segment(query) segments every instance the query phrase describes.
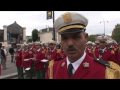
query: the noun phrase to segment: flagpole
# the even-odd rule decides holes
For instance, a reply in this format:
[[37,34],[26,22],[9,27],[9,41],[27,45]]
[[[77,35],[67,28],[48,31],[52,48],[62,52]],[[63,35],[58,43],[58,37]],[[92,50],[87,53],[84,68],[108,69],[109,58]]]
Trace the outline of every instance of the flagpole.
[[[53,25],[54,25],[54,21],[55,17],[54,19],[55,15],[54,17],[54,11],[47,11],[47,21],[49,19],[53,19]],[[56,40],[55,36],[56,37],[55,33],[56,35],[54,26],[53,27],[53,35],[52,40],[56,41]]]
[[[56,41],[55,35],[55,31],[54,26],[53,26],[53,40]],[[54,25],[54,10],[53,12],[53,25]]]
[[103,17],[103,21],[100,22],[101,24],[103,22],[104,28],[104,37],[106,35],[105,32],[105,26],[106,24],[104,23],[108,22],[107,23],[109,22],[104,20],[104,19]]

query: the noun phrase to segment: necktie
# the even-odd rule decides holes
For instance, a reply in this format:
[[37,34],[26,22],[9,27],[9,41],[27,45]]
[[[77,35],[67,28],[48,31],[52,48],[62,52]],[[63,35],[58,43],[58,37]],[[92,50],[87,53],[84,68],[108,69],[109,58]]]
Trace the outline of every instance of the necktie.
[[68,66],[68,73],[70,77],[73,75],[72,69],[73,71],[73,66],[74,65],[70,64]]

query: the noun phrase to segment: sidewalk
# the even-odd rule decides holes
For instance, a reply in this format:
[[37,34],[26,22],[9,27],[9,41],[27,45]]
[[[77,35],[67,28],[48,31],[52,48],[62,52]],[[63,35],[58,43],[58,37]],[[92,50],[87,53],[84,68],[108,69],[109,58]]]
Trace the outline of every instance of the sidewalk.
[[9,54],[7,57],[7,61],[6,65],[7,69],[6,70],[2,70],[2,72],[0,73],[2,73],[0,77],[1,79],[1,77],[5,77],[6,75],[9,76],[13,74],[16,74],[17,73],[17,69],[15,63],[11,63],[11,58]]

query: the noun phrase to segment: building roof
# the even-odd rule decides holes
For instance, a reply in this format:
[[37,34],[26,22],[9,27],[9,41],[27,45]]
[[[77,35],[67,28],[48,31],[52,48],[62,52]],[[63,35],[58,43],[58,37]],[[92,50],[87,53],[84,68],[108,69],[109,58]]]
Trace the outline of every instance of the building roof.
[[16,20],[13,24],[8,25],[7,30],[8,32],[16,34],[19,34],[23,32],[23,28],[18,24],[17,24]]
[[53,28],[49,27],[49,29],[47,28],[41,29],[40,33],[43,33],[53,31]]

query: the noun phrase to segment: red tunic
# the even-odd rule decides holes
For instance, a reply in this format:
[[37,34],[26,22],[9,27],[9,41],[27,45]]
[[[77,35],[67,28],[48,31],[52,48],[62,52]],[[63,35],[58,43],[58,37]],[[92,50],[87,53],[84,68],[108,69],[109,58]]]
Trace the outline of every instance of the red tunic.
[[35,69],[36,71],[41,70],[45,69],[44,68],[44,64],[40,61],[44,59],[45,59],[45,54],[41,51],[43,50],[40,50],[36,52],[35,57]]
[[49,50],[47,56],[48,56],[50,57],[46,59],[50,60],[59,61],[65,58],[66,56],[63,51],[59,49],[60,50],[57,49],[53,49],[55,50]]
[[18,67],[22,67],[22,50],[18,49],[20,50],[17,50],[15,59],[16,61],[16,66]]
[[89,56],[94,57],[93,52],[91,48],[86,48],[86,52]]
[[[53,69],[54,67],[53,72],[53,79],[104,79],[105,77],[105,66],[93,60],[93,58],[88,55],[86,55],[85,59],[83,61],[76,71],[71,78],[68,76],[67,69],[67,64],[66,59],[65,59],[61,61],[55,62],[54,66]],[[84,67],[84,65],[82,65],[86,62],[89,63],[89,67]],[[47,75],[49,75],[49,71],[48,69]]]
[[[28,49],[27,51],[23,51],[22,56],[23,54],[23,59],[22,66],[24,69],[30,67],[31,67],[32,63],[32,60],[29,58],[33,58],[30,56]],[[26,59],[27,59],[27,60],[26,61]]]
[[115,53],[116,63],[118,63],[120,66],[120,50],[117,50]]
[[95,56],[98,58],[102,57],[102,59],[107,61],[111,61],[115,62],[115,54],[111,53],[111,51],[106,49],[103,54],[100,55],[99,50],[98,48],[96,51],[95,49]]
[[48,49],[46,57],[48,60],[57,60],[57,50],[55,49],[52,50]]
[[66,56],[63,50],[61,49],[57,49],[56,58],[55,62],[56,61],[58,61],[63,60]]

